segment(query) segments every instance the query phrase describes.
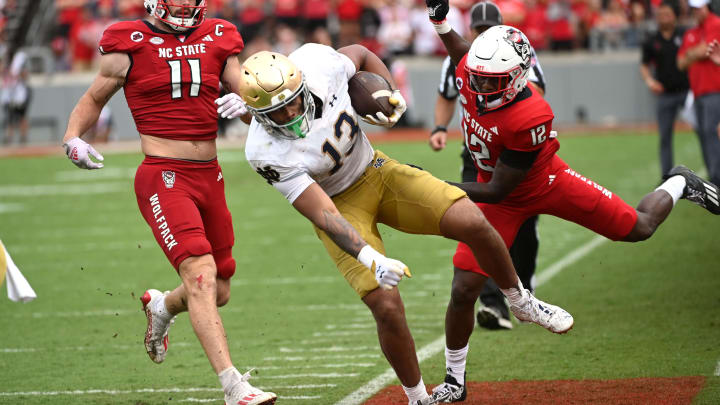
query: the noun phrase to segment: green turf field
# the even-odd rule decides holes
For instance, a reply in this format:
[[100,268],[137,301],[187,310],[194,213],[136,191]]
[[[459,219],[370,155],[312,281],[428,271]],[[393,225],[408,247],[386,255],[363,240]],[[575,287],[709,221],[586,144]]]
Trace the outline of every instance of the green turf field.
[[[173,289],[179,281],[137,210],[132,179],[141,154],[105,154],[105,169],[90,172],[77,169],[63,156],[0,159],[0,238],[39,296],[28,305],[8,301],[3,286],[0,298],[0,404],[123,404],[222,403],[219,385],[183,313],[171,329],[169,358],[160,366],[149,361],[142,344],[145,322],[139,299],[146,288]],[[567,336],[554,335],[534,325],[518,325],[510,332],[475,331],[470,344],[468,381],[591,379],[673,376],[707,376],[707,383],[694,404],[720,404],[720,218],[682,200],[652,240],[636,245],[606,242],[576,225],[541,216],[538,296],[567,309],[575,316],[576,326]],[[236,236],[234,255],[238,263],[230,303],[221,310],[237,369],[258,368],[251,383],[279,394],[279,404],[336,404],[389,369],[380,352],[371,315],[334,268],[308,222],[248,166],[240,149],[220,152]],[[438,384],[444,376],[443,320],[450,289],[452,242],[436,237],[406,235],[383,227],[388,255],[406,262],[415,276],[400,285],[427,384]],[[603,135],[562,137],[560,154],[573,167],[634,205],[659,183],[656,136]],[[459,145],[456,141],[443,153],[434,153],[423,143],[385,143],[377,147],[400,161],[416,163],[445,180],[459,177]],[[693,135],[676,136],[676,160],[694,169],[702,168],[698,143]],[[584,246],[586,250],[576,261],[561,262]],[[561,271],[548,280],[547,268]],[[397,379],[378,380],[397,385]]]

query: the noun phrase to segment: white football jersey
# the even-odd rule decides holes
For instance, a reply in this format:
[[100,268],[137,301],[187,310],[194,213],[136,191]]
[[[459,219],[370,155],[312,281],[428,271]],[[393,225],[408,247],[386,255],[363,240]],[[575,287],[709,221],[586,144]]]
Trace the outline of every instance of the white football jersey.
[[351,186],[362,174],[372,159],[374,151],[366,136],[359,126],[357,114],[352,107],[348,91],[348,81],[356,72],[355,65],[349,58],[330,47],[318,44],[306,44],[289,55],[289,59],[301,70],[311,93],[316,97],[316,118],[311,121],[311,129],[304,139],[285,139],[271,135],[253,117],[245,148],[246,157],[251,166],[271,184],[284,194],[291,203],[313,182],[317,182],[329,196],[337,195]]

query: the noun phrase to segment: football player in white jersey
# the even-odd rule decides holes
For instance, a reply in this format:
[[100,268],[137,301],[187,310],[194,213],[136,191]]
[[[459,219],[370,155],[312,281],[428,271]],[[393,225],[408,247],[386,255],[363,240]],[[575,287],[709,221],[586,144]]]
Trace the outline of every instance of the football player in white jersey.
[[[351,104],[347,82],[358,70],[365,70],[379,74],[396,88],[388,69],[376,55],[357,44],[336,50],[319,44],[306,44],[288,56],[264,51],[250,56],[243,65],[240,96],[253,116],[246,145],[246,157],[253,168],[288,199],[291,204],[314,224],[316,232],[340,271],[371,311],[376,321],[379,340],[383,352],[396,373],[412,405],[432,404],[437,400],[428,395],[419,368],[413,340],[407,325],[402,300],[395,286],[410,271],[402,262],[386,257],[383,243],[377,228],[379,222],[408,233],[440,235],[467,243],[483,267],[493,276],[511,304],[511,309],[519,319],[535,322],[556,333],[567,332],[573,325],[573,317],[561,308],[544,303],[525,290],[516,275],[503,241],[464,192],[419,169],[399,163],[372,147],[358,124],[358,117]],[[395,111],[388,117],[382,115],[362,117],[368,122],[389,127],[395,124],[405,110],[405,101],[396,89],[391,98]]]

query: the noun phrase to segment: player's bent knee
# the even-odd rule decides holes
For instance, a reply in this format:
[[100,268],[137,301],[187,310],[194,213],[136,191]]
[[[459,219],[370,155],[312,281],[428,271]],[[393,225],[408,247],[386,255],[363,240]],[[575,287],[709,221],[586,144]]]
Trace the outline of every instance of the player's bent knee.
[[204,292],[215,291],[217,287],[216,280],[217,270],[212,256],[208,254],[201,256],[191,256],[182,261],[179,267],[179,272],[185,286],[187,293],[192,295],[201,294]]

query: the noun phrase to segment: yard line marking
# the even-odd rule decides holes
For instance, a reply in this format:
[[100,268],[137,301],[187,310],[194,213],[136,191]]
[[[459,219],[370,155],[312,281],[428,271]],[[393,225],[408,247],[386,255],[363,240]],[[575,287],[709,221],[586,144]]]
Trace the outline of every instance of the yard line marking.
[[127,183],[111,182],[104,183],[95,183],[90,186],[86,183],[68,184],[50,184],[28,185],[12,185],[0,186],[0,195],[7,197],[35,197],[45,195],[77,195],[100,194],[123,192],[129,192],[133,187]]
[[288,356],[284,357],[280,356],[272,356],[263,358],[263,361],[304,361],[322,359],[344,359],[367,358],[380,358],[380,353],[365,353],[364,354],[348,355],[338,355],[316,356],[312,356],[312,359],[305,356]]
[[0,213],[19,212],[24,210],[25,209],[23,204],[7,203],[0,203]]
[[[147,388],[130,390],[108,389],[73,390],[61,391],[35,391],[13,392],[0,392],[0,397],[29,396],[48,396],[71,395],[88,395],[99,394],[116,395],[146,393],[184,393],[207,392],[222,392],[222,389],[213,387],[196,387],[186,388],[173,387],[169,388]],[[303,389],[326,388],[333,388],[337,386],[336,384],[304,384],[302,385],[294,385],[274,386],[273,389]],[[268,388],[258,386],[258,388],[264,389]]]
[[[558,274],[568,266],[591,252],[608,239],[597,235],[595,238],[575,249],[552,265],[541,272],[537,278],[537,286],[540,286],[548,281]],[[367,383],[336,403],[335,405],[359,405],[376,393],[383,387],[397,378],[393,369],[389,367],[387,370]],[[445,347],[445,336],[443,334],[434,341],[420,349],[417,353],[419,363],[443,351]]]
[[55,173],[55,180],[61,182],[84,182],[100,180],[117,179],[134,179],[137,169],[137,168],[127,168],[118,167],[114,168],[110,167],[106,167],[101,170],[93,170],[92,172],[85,170],[64,170]]
[[265,375],[261,376],[253,376],[253,378],[258,379],[291,379],[299,377],[318,378],[340,378],[357,377],[360,373],[308,373],[304,374],[275,375],[269,376]]
[[720,360],[718,360],[716,368],[714,374],[716,376],[720,376]]
[[350,347],[334,346],[329,347],[325,347],[308,349],[293,349],[285,347],[281,347],[277,350],[282,353],[293,353],[302,352],[300,353],[309,352],[335,352],[358,351],[362,351],[371,349],[375,349],[375,347],[364,346]]
[[15,396],[46,396],[69,395],[80,395],[101,394],[118,395],[125,394],[148,393],[177,393],[200,392],[222,392],[222,389],[216,388],[182,388],[174,387],[172,388],[161,388],[159,389],[149,388],[130,390],[117,390],[101,389],[79,390],[55,391],[37,391],[15,392],[0,392],[0,397],[4,396],[8,397]]

